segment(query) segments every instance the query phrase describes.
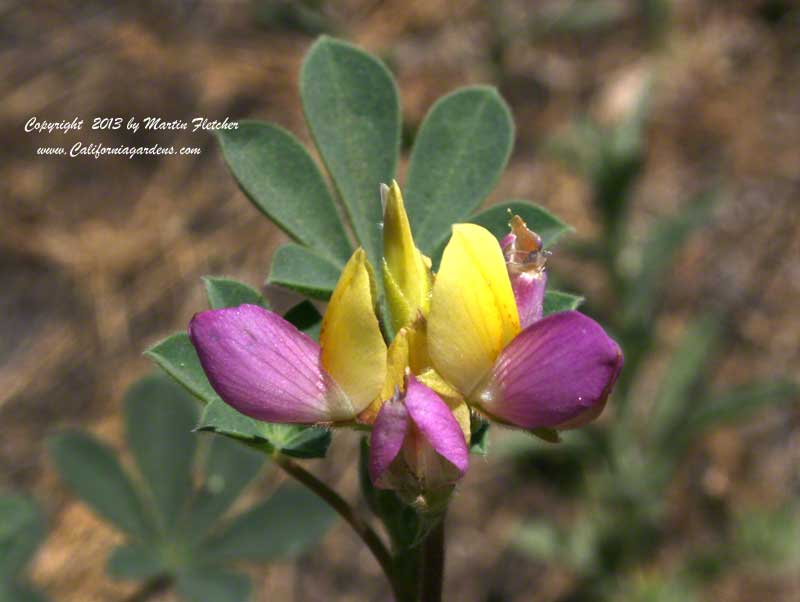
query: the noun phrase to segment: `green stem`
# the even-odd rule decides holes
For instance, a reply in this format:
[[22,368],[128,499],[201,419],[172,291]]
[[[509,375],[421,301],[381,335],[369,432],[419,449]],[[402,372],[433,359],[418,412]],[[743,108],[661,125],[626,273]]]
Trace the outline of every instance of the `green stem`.
[[383,570],[391,586],[395,598],[399,599],[398,592],[393,573],[391,555],[381,539],[374,529],[357,515],[347,501],[323,482],[285,455],[277,453],[272,456],[274,462],[295,479],[307,487],[332,507],[351,527],[367,546]]
[[430,532],[423,543],[422,556],[420,602],[441,602],[442,598],[445,563],[445,519],[443,515],[441,519]]

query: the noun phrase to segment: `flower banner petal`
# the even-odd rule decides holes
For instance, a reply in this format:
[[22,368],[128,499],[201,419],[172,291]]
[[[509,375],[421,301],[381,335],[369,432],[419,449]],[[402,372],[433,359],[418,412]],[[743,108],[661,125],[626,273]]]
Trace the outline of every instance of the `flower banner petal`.
[[346,396],[321,366],[319,345],[277,314],[255,305],[242,305],[238,307],[206,311],[196,314],[189,325],[189,335],[211,385],[224,401],[245,415],[261,420],[273,422],[304,423],[331,422],[350,419],[354,414],[352,406]]
[[470,400],[493,417],[510,424],[529,429],[545,427],[558,428],[574,428],[599,415],[622,366],[622,353],[619,347],[595,321],[574,310],[550,315],[528,327],[503,351],[493,369],[491,375]]
[[375,312],[375,290],[371,272],[364,250],[358,249],[347,263],[333,293],[322,323],[320,337],[322,365],[351,400],[356,413],[363,411],[380,393],[386,374],[386,347]]
[[519,317],[504,258],[497,240],[488,230],[474,224],[455,224],[451,238],[444,252],[440,269],[434,282],[428,326],[429,353],[435,369],[465,395],[469,395],[490,371],[501,351],[520,331]]

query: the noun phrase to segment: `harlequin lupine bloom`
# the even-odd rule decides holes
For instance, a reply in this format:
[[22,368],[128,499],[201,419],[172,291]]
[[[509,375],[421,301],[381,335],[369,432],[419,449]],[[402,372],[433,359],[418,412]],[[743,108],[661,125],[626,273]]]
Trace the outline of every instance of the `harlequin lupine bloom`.
[[319,345],[273,312],[252,305],[202,312],[194,317],[188,330],[212,386],[227,403],[248,416],[265,421],[343,426],[359,423],[371,427],[370,475],[376,486],[395,489],[409,500],[424,501],[432,494],[448,493],[467,469],[471,410],[506,425],[529,430],[575,428],[600,414],[623,363],[620,349],[595,321],[572,310],[541,318],[546,279],[541,241],[518,217],[512,218],[510,234],[500,243],[484,228],[471,224],[455,224],[437,274],[431,273],[431,263],[415,246],[399,188],[395,183],[380,190],[384,206],[384,255],[382,274],[395,337],[387,348],[377,319],[374,276],[363,249],[355,252],[345,267],[323,318]]

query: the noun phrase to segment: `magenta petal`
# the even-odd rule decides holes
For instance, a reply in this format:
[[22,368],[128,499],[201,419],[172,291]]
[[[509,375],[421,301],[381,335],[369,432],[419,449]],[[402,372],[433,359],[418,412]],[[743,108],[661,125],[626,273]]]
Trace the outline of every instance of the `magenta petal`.
[[520,321],[520,325],[523,330],[542,318],[544,297],[547,279],[546,273],[542,270],[510,274],[513,291],[517,305]]
[[469,454],[464,435],[450,408],[434,391],[419,382],[411,375],[408,384],[405,399],[405,404],[411,418],[421,433],[439,455],[455,466],[462,475],[468,470]]
[[408,427],[408,413],[402,401],[395,401],[389,400],[384,403],[375,420],[370,440],[369,474],[372,481],[377,487],[388,487],[381,478],[402,449]]
[[503,421],[526,429],[543,428],[573,428],[597,416],[602,409],[622,366],[622,353],[619,347],[596,322],[578,312],[566,311],[546,317],[521,332],[503,351],[496,362],[486,386],[482,390],[477,401],[486,412]]
[[273,422],[304,423],[328,422],[352,418],[353,410],[347,398],[321,365],[319,345],[277,314],[255,305],[243,305],[238,307],[207,311],[196,314],[189,325],[189,335],[212,386],[224,401],[245,415],[261,420]]

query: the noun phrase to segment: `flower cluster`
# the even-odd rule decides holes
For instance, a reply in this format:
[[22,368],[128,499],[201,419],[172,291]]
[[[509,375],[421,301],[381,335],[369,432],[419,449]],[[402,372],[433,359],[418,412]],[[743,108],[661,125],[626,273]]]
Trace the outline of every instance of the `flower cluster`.
[[193,318],[188,331],[211,384],[223,400],[245,415],[264,421],[339,426],[359,425],[371,429],[369,474],[377,487],[395,489],[402,497],[426,508],[445,498],[468,468],[471,412],[505,425],[527,430],[575,428],[599,416],[623,363],[620,348],[595,321],[573,310],[541,317],[546,279],[541,241],[517,215],[510,221],[511,233],[499,243],[488,230],[473,224],[455,224],[437,273],[432,274],[431,263],[416,247],[397,183],[380,190],[384,207],[384,253],[382,274],[394,337],[387,347],[376,312],[377,297],[374,274],[362,248],[355,251],[343,270],[323,318],[319,345],[274,312],[252,305],[201,312]]

